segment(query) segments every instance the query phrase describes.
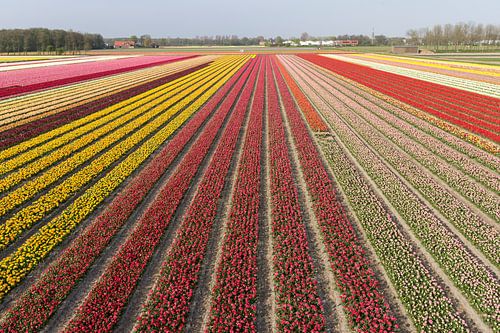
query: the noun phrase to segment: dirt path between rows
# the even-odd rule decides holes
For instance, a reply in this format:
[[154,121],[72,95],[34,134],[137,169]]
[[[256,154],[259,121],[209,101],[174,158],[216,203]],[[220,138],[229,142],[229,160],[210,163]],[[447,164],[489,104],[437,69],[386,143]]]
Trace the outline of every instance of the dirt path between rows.
[[264,86],[265,92],[264,96],[263,133],[261,164],[261,196],[258,232],[258,248],[257,265],[258,269],[257,280],[257,317],[256,328],[258,332],[276,332],[276,323],[277,319],[276,314],[274,285],[273,278],[274,274],[272,264],[273,260],[272,237],[272,232],[271,228],[272,220],[271,214],[270,181],[269,140],[268,131],[269,125],[267,101],[267,78],[265,78]]

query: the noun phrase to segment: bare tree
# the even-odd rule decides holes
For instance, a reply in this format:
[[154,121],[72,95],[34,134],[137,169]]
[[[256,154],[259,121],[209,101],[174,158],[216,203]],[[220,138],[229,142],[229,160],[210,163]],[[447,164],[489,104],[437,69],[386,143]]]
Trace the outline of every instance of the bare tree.
[[419,35],[417,30],[415,29],[411,29],[407,31],[407,36],[408,36],[410,40],[410,44],[417,45],[421,44],[420,43]]
[[443,32],[443,27],[440,25],[435,25],[432,30],[433,37],[434,39],[434,43],[432,43],[436,46],[436,50],[439,51],[439,47],[444,43]]

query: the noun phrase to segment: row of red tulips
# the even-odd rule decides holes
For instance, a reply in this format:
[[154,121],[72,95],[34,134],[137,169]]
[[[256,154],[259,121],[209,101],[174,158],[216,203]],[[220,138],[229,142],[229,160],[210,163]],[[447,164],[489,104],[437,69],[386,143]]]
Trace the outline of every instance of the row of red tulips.
[[228,332],[232,329],[249,332],[255,332],[257,284],[257,259],[258,225],[260,202],[262,140],[263,132],[263,118],[265,86],[264,63],[260,71],[254,96],[250,118],[234,190],[229,218],[227,222],[226,233],[222,246],[222,254],[216,270],[216,280],[212,295],[212,302],[208,332]]
[[[411,150],[420,149],[420,145],[426,148],[429,152],[413,153],[414,156],[432,153],[442,158],[448,163],[495,191],[500,191],[500,184],[498,180],[498,174],[490,169],[495,169],[494,163],[489,167],[481,165],[483,157],[493,161],[493,157],[484,152],[462,142],[454,136],[442,136],[447,133],[434,128],[424,121],[412,116],[390,104],[386,103],[357,87],[320,70],[315,69],[314,66],[300,65],[296,58],[288,58],[284,60],[294,68],[299,68],[305,74],[316,78],[318,83],[324,82],[325,89],[332,91],[331,88],[337,90],[336,97],[351,106],[354,111],[361,110],[366,115],[365,119],[370,118],[377,122],[376,128],[380,130],[398,131],[419,144],[412,143],[402,144],[402,148]],[[393,142],[400,143],[406,139],[399,137]],[[459,148],[455,143],[462,143]],[[362,108],[358,107],[353,103],[363,106]],[[460,151],[463,146],[466,150]],[[389,128],[385,123],[391,125]],[[435,162],[438,164],[443,162]]]
[[425,81],[406,76],[379,70],[356,64],[335,60],[340,62],[344,68],[354,74],[366,73],[365,70],[368,69],[373,79],[383,79],[391,84],[397,83],[404,85],[400,88],[404,91],[409,91],[414,92],[418,95],[428,96],[435,101],[442,101],[448,105],[463,108],[470,111],[479,111],[478,116],[490,115],[498,117],[500,110],[500,103],[497,98],[451,87],[432,82]]
[[205,257],[207,246],[217,214],[221,196],[232,159],[235,154],[236,145],[245,120],[258,72],[260,58],[254,60],[255,65],[246,84],[212,158],[210,164],[198,186],[196,194],[184,217],[181,225],[162,265],[160,275],[143,308],[136,331],[146,332],[157,331],[181,331],[184,327],[201,266]]
[[[314,211],[322,232],[325,245],[330,257],[333,270],[336,275],[337,284],[342,294],[341,296],[352,323],[360,332],[379,332],[394,331],[397,326],[386,301],[380,293],[379,283],[370,267],[370,263],[363,248],[343,207],[337,199],[332,182],[321,160],[319,153],[297,108],[283,78],[277,72],[277,79],[288,120],[308,189],[312,199]],[[282,64],[278,62],[282,72],[287,72]]]
[[39,279],[10,306],[0,326],[0,330],[15,332],[31,331],[40,329],[53,314],[61,303],[85,274],[92,264],[110,242],[113,236],[117,233],[154,185],[218,105],[225,97],[243,73],[244,67],[232,77],[209,101],[152,160],[147,166],[139,172],[127,186],[113,200],[82,234],[75,239],[71,244],[41,275]]
[[[439,95],[433,97],[429,91],[427,94],[419,93],[425,85],[437,85],[435,84],[405,77],[403,82],[398,81],[401,76],[395,74],[382,72],[359,65],[349,64],[345,62],[314,55],[302,55],[303,58],[323,67],[367,86],[427,112],[433,115],[457,125],[474,133],[477,133],[497,142],[500,142],[500,135],[497,134],[500,128],[498,125],[494,125],[477,118],[468,115],[446,106],[442,102]],[[418,83],[410,88],[405,88],[406,81],[415,81]],[[385,74],[393,75],[387,78]]]
[[[456,114],[460,116],[465,116],[467,120],[471,122],[478,121],[479,126],[482,122],[487,126],[493,124],[498,125],[499,121],[498,117],[500,113],[500,110],[490,105],[475,105],[474,99],[469,98],[458,90],[454,88],[449,88],[456,90],[451,95],[446,90],[447,86],[437,84],[426,81],[411,78],[410,85],[402,87],[401,90],[406,95],[411,97],[413,93],[417,97],[427,99],[431,106],[437,104],[442,107],[445,112],[452,114]],[[391,80],[391,85],[396,87],[400,84],[405,84],[406,79],[398,80],[401,77]],[[388,80],[389,78],[383,78],[377,76],[375,82],[378,80]],[[465,94],[475,94],[471,92]],[[409,77],[402,76],[404,79]]]
[[185,195],[225,120],[238,93],[249,74],[247,70],[212,118],[174,172],[162,186],[155,198],[137,222],[132,232],[109,263],[104,272],[88,294],[84,302],[75,312],[74,316],[65,328],[65,332],[106,332],[112,330],[137,283],[167,227]]
[[[496,241],[498,234],[494,226],[487,223],[465,203],[461,196],[449,191],[440,181],[434,179],[433,175],[440,177],[443,182],[456,190],[486,213],[494,217],[497,212],[497,200],[494,190],[490,191],[479,185],[441,159],[421,146],[416,142],[425,143],[425,139],[415,140],[413,133],[408,136],[404,135],[386,121],[391,118],[381,110],[371,105],[356,94],[347,95],[347,89],[341,89],[335,83],[334,87],[339,91],[330,92],[331,86],[331,81],[315,81],[315,76],[311,76],[310,83],[314,89],[324,96],[331,95],[334,102],[333,107],[365,140],[369,144],[378,150],[379,154],[392,164],[397,171],[422,194],[480,250],[495,263],[498,261]],[[456,157],[465,164],[470,161],[460,156]],[[480,173],[478,166],[471,168],[471,172]],[[491,177],[499,181],[494,173],[490,172]],[[384,118],[377,117],[380,113]],[[499,186],[498,182],[495,187]]]
[[323,307],[319,296],[311,258],[308,252],[309,248],[304,221],[300,206],[297,186],[294,179],[283,119],[280,110],[279,95],[275,84],[274,71],[269,65],[266,72],[267,85],[269,156],[270,195],[271,207],[271,220],[273,256],[274,286],[276,302],[277,331],[321,332],[325,330],[325,319],[323,315]]
[[[392,212],[386,207],[384,202],[375,195],[374,191],[357,169],[348,154],[334,138],[328,139],[321,140],[323,150],[335,176],[356,215],[397,291],[402,302],[407,309],[410,318],[415,322],[416,326],[427,332],[436,332],[444,328],[449,330],[464,327],[463,331],[467,330],[463,318],[447,296],[443,288],[437,283],[435,273],[428,270],[428,265],[414,250],[414,244],[405,233],[400,232],[399,220],[393,217]],[[335,125],[331,128],[344,140],[342,128],[348,128],[337,118],[332,118],[333,108],[320,96],[326,96],[325,92],[312,85],[297,74],[296,69],[287,62],[287,68],[317,108]],[[372,157],[364,151],[360,156],[364,160],[373,165]],[[384,174],[383,169],[377,168],[377,175]],[[382,179],[382,184],[392,185],[389,181]],[[351,141],[346,141],[347,148],[351,149]],[[435,325],[429,325],[429,320],[433,321]]]
[[196,54],[191,56],[171,56],[149,57],[138,57],[93,63],[73,64],[58,66],[36,68],[0,73],[0,77],[4,83],[0,90],[0,98],[12,96],[60,86],[83,81],[145,68],[153,66],[161,65],[180,60],[196,57]]
[[0,149],[3,149],[31,138],[86,116],[92,113],[123,101],[133,96],[138,95],[201,69],[209,65],[208,63],[187,69],[177,73],[169,75],[116,93],[69,109],[56,114],[41,118],[20,126],[0,132]]
[[[414,249],[415,245],[406,234],[400,231],[402,221],[394,218],[392,213],[378,197],[357,168],[346,152],[334,138],[324,138],[320,143],[334,174],[351,206],[362,226],[397,291],[402,302],[407,309],[409,316],[418,328],[425,332],[455,331],[459,332],[468,330],[463,318],[457,309],[447,297],[445,290],[437,282],[435,273],[428,269],[429,265]],[[340,119],[331,117],[334,109],[320,96],[327,96],[324,90],[309,84],[309,78],[305,79],[298,75],[295,68],[286,62],[287,68],[317,108],[325,115],[327,120],[331,121],[332,128],[339,137],[344,140],[343,130],[348,128]],[[363,168],[365,162],[376,167],[377,182],[379,175],[385,175],[381,165],[376,164],[367,147],[362,144],[357,146],[365,150],[359,154]],[[361,140],[354,138],[348,138],[344,142],[348,149],[357,148],[351,144]],[[394,178],[389,179],[382,177],[380,183],[390,187],[395,183]],[[402,196],[400,191],[394,196]]]

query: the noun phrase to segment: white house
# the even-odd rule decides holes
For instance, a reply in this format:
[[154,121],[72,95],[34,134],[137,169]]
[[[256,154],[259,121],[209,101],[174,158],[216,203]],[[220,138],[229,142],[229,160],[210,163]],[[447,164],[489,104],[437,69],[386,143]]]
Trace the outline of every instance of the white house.
[[284,45],[288,45],[294,47],[298,46],[300,44],[298,44],[291,40],[287,40],[283,42]]
[[321,41],[313,41],[310,40],[306,41],[300,41],[300,46],[321,46]]

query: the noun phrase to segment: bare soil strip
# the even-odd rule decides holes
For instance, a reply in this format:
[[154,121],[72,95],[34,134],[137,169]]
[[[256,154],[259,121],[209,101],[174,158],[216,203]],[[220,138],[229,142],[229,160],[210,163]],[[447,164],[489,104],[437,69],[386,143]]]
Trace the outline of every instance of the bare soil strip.
[[[261,158],[261,194],[258,233],[258,248],[257,265],[258,269],[257,280],[257,317],[256,328],[257,332],[276,332],[276,320],[274,304],[274,299],[272,263],[272,246],[270,220],[271,205],[269,191],[269,185],[270,179],[269,175],[268,126],[267,92],[265,89],[265,95],[263,121],[263,132]],[[263,88],[266,89],[266,83]]]
[[258,266],[257,291],[257,320],[256,327],[258,332],[276,332],[277,328],[276,303],[273,279],[274,273],[273,266],[272,231],[271,227],[272,223],[272,206],[270,192],[270,168],[269,145],[269,116],[268,103],[267,76],[265,82],[264,122],[263,137],[263,145],[262,172],[263,178],[261,192],[261,207],[263,207],[259,224]]

